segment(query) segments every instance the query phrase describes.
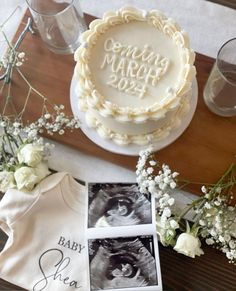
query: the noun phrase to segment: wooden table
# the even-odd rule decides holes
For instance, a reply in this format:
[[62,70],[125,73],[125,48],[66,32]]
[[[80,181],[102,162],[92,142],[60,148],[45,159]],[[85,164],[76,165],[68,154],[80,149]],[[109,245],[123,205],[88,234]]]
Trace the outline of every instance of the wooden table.
[[215,2],[215,3],[230,7],[231,8],[236,9],[236,4],[235,0],[209,0],[207,1]]
[[[202,94],[204,86],[214,61],[213,59],[200,54],[196,54],[196,58],[197,78],[199,90],[198,102],[196,111],[192,121],[186,131],[172,144],[157,152],[157,159],[168,164],[182,175],[186,179],[191,181],[206,182],[212,183],[217,180],[231,163],[236,161],[235,157],[236,151],[236,117],[224,118],[211,113],[206,106],[203,100]],[[43,43],[38,35],[32,35],[28,34],[20,49],[26,52],[27,56],[27,60],[21,69],[26,77],[38,90],[49,98],[53,103],[65,105],[67,113],[71,115],[69,90],[75,64],[72,55],[57,55],[49,51]],[[67,132],[64,136],[56,135],[52,137],[59,142],[64,143],[88,154],[93,155],[130,169],[134,171],[137,161],[137,157],[125,156],[111,153],[99,147],[88,139],[80,130],[72,132]],[[22,108],[22,97],[25,97],[27,93],[27,88],[19,75],[15,73],[13,81],[12,95],[17,97],[13,100],[18,113]],[[42,101],[33,94],[26,109],[25,119],[33,120],[41,114]],[[192,186],[188,189],[199,194],[198,188]],[[86,20],[90,22],[93,17],[87,15]],[[3,106],[0,97],[0,108]]]
[[[224,118],[212,114],[204,104],[202,96],[203,88],[212,66],[214,59],[198,54],[196,58],[197,77],[199,89],[199,98],[196,112],[189,127],[179,139],[169,146],[157,153],[158,160],[167,163],[174,169],[180,172],[182,176],[191,181],[214,182],[223,173],[230,163],[235,162],[236,146],[236,117]],[[164,290],[220,290],[224,291],[236,290],[235,266],[230,265],[223,254],[212,248],[204,246],[205,255],[193,260],[177,253],[170,249],[160,246],[160,255]],[[32,35],[28,34],[20,49],[26,52],[28,60],[22,69],[27,79],[41,92],[58,104],[65,104],[67,113],[71,113],[70,106],[69,89],[74,67],[73,56],[55,55],[46,48],[38,35]],[[88,154],[93,155],[134,170],[138,157],[126,157],[108,152],[94,144],[79,130],[62,136],[53,136],[55,140],[66,144]],[[13,81],[12,95],[18,97],[13,100],[18,111],[22,108],[22,96],[26,96],[26,90],[19,76],[15,73]],[[38,113],[40,106],[39,98],[31,98],[27,108],[26,119],[34,120]],[[0,290],[22,290],[19,288],[11,285],[4,281],[0,281]],[[199,193],[199,189],[190,185],[189,190]],[[7,238],[0,235],[2,247]],[[94,18],[86,14],[86,19],[88,23]]]

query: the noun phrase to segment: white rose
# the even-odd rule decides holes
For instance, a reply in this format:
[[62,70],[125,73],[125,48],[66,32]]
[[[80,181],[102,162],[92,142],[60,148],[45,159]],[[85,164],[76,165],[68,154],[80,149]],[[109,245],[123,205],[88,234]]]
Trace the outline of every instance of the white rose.
[[29,167],[27,167],[25,166],[18,169],[14,174],[15,179],[16,181],[17,187],[19,190],[24,189],[31,191],[34,187],[39,181],[34,169]]
[[43,155],[43,153],[44,147],[40,145],[27,144],[21,148],[17,156],[20,163],[24,163],[31,167],[35,167],[37,164],[41,162]]
[[183,254],[190,257],[195,258],[195,255],[201,256],[199,255],[204,254],[203,250],[200,248],[201,244],[201,243],[198,237],[193,236],[191,233],[182,233],[178,238],[175,246],[174,249],[176,251],[179,253]]
[[1,172],[0,173],[0,191],[4,193],[9,189],[15,188],[16,186],[14,177],[14,173],[13,172],[3,171]]
[[48,165],[46,163],[42,162],[38,164],[34,169],[35,169],[35,173],[38,178],[38,182],[42,180],[51,173],[48,169]]

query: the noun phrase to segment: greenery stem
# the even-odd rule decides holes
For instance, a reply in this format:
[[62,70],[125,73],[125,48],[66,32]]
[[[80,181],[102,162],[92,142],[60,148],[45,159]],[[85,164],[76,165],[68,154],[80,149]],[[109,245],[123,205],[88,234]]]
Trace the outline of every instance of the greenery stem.
[[5,133],[3,139],[5,137],[7,140],[7,142],[9,146],[12,156],[15,158],[14,156],[15,156],[14,150],[13,149],[12,144],[10,140],[9,135],[6,131],[5,127],[4,130]]
[[7,163],[7,158],[6,153],[4,148],[2,146],[2,151],[1,152],[5,163]]
[[1,30],[4,26],[11,18],[16,12],[19,8],[20,6],[21,5],[17,5],[17,6],[12,12],[5,20],[0,26]]
[[[5,115],[5,112],[9,103],[9,102],[11,99],[11,81],[8,85],[8,89],[7,92],[8,90],[7,94],[4,106],[2,113],[2,115]],[[10,79],[12,76],[12,70],[11,72]]]
[[217,197],[215,196],[218,195],[218,193],[214,190],[217,188],[218,188],[229,174],[232,173],[235,166],[233,163],[228,167],[228,169],[226,171],[217,182],[214,187],[210,190],[209,194],[213,194],[214,193],[213,197]]
[[47,100],[47,98],[32,86],[20,70],[18,67],[17,70],[18,72],[22,78],[26,83],[29,87],[31,91],[32,90],[33,91],[44,100]]
[[180,215],[177,216],[178,221],[182,219],[190,210],[200,202],[204,200],[206,200],[206,198],[204,197],[200,197],[200,198],[193,201],[190,205],[186,206],[180,214]]
[[19,133],[18,137],[21,144],[23,144],[24,143],[22,138],[21,137]]
[[183,183],[185,184],[181,185],[181,188],[183,188],[188,185],[190,184],[201,185],[211,186],[215,185],[212,183],[198,182],[192,181],[194,182],[183,179],[178,179],[178,182]]

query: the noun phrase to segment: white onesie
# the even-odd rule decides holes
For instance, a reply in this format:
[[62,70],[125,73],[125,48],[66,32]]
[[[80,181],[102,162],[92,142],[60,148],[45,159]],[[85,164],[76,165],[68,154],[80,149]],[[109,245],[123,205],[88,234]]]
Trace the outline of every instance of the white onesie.
[[7,191],[0,203],[0,226],[5,233],[9,236],[8,240],[3,250],[0,254],[0,277],[4,279],[29,290],[38,291],[64,291],[68,290],[88,291],[87,282],[87,255],[85,245],[85,222],[86,200],[86,188],[75,181],[71,176],[66,173],[58,173],[50,176],[40,183],[31,194],[13,190]]

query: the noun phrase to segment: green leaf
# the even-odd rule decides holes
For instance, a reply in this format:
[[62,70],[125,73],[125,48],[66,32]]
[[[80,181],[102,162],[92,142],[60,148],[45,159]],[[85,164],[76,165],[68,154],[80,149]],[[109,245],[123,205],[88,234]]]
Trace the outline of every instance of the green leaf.
[[199,236],[198,235],[198,232],[200,228],[200,226],[193,225],[192,229],[191,230],[191,234],[195,237]]

